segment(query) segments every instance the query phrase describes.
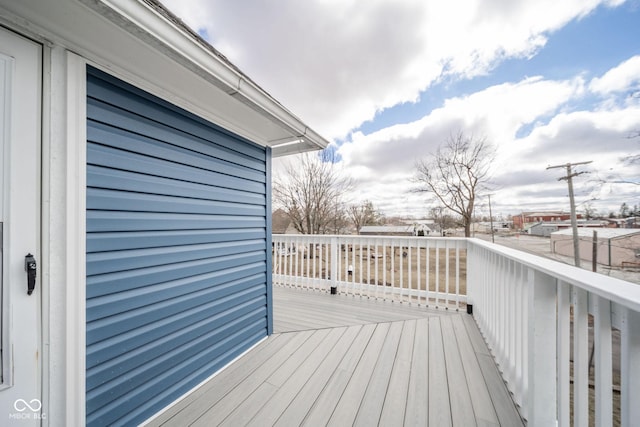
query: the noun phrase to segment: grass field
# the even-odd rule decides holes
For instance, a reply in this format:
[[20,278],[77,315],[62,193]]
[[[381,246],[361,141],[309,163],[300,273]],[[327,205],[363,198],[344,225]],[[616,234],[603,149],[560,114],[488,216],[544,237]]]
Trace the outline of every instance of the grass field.
[[[428,285],[429,291],[456,293],[456,285],[460,294],[466,295],[466,250],[453,247],[429,248],[390,246],[368,246],[351,245],[340,248],[338,265],[339,273],[338,280],[342,282],[364,283],[403,288],[426,290]],[[333,269],[328,245],[317,245],[310,249],[306,247],[284,253],[274,253],[274,273],[319,278],[327,278]]]

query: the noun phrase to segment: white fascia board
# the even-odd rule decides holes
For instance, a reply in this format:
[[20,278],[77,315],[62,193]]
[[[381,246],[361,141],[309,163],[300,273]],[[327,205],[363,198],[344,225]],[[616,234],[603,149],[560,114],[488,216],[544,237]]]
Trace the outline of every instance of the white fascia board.
[[[117,24],[140,37],[140,29],[147,35],[147,43],[156,41],[156,47],[173,57],[182,57],[194,72],[269,119],[273,121],[293,135],[301,137],[301,145],[295,152],[299,152],[325,148],[330,143],[317,133],[312,131],[298,118],[285,108],[267,93],[210,50],[205,48],[183,29],[173,23],[143,1],[119,0],[80,0]],[[135,26],[127,25],[127,21]]]

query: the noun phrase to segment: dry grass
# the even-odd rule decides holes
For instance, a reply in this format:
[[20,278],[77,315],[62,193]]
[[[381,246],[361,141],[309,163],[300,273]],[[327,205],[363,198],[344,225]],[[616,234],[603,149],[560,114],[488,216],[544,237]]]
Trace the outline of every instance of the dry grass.
[[[426,290],[428,281],[429,291],[456,293],[456,284],[460,294],[466,295],[466,250],[462,249],[456,253],[455,248],[424,248],[389,246],[355,246],[342,247],[339,256],[339,281],[374,284],[381,286],[390,286]],[[306,277],[327,278],[332,269],[330,253],[325,247],[317,247],[311,250],[302,250],[282,256],[274,254],[274,269],[276,273]],[[348,272],[349,266],[353,266],[351,275]]]

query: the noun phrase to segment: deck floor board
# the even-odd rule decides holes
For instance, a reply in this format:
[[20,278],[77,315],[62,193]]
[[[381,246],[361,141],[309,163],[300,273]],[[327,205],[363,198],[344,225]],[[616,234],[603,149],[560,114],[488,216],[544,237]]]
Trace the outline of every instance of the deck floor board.
[[465,313],[437,310],[410,304],[276,287],[274,293],[275,333],[163,413],[148,422],[150,426],[225,425],[287,426],[298,425],[399,425],[524,425],[472,318]]

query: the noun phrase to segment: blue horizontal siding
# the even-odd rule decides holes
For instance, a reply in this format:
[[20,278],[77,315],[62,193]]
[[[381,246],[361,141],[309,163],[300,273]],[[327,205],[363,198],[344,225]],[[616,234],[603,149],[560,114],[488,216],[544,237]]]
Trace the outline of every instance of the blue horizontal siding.
[[169,178],[177,180],[211,185],[216,187],[232,189],[264,194],[264,183],[249,180],[200,168],[180,164],[167,160],[149,157],[136,153],[132,153],[90,143],[87,147],[88,155],[88,165],[93,165],[93,159],[100,159],[99,165],[117,170],[124,170],[154,177]]
[[96,210],[108,210],[125,211],[185,213],[215,215],[224,215],[232,212],[239,216],[264,216],[264,206],[195,199],[173,196],[144,194],[97,189],[87,189],[87,209]]
[[203,179],[204,183],[192,182],[156,176],[149,176],[133,172],[111,169],[89,165],[87,169],[87,185],[92,188],[109,189],[139,193],[168,195],[215,201],[223,201],[265,206],[265,194],[247,192],[246,188],[237,189],[225,188],[209,185],[210,181],[220,184],[219,180],[211,181]]
[[[182,362],[190,361],[192,369],[199,367],[198,363],[203,364],[209,361],[202,357],[202,353],[211,352],[223,342],[248,326],[255,325],[266,313],[256,308],[258,304],[252,306],[250,312],[236,319],[227,318],[221,323],[207,333],[194,337],[191,341],[172,345],[169,349],[155,346],[150,349],[144,349],[144,354],[139,357],[138,366],[129,369],[136,361],[126,360],[126,372],[122,372],[116,379],[112,381],[112,371],[107,375],[109,382],[87,391],[87,408],[92,408],[95,402],[96,409],[101,407],[108,406],[111,402],[132,392],[137,392],[149,382],[158,376],[166,373],[168,365],[172,369],[177,369]],[[148,356],[154,348],[158,350],[153,359],[149,360]],[[186,335],[185,331],[180,335]]]
[[[196,294],[201,294],[205,291],[214,294],[218,297],[222,297],[230,291],[225,287],[231,283],[240,290],[240,286],[236,282],[250,278],[264,280],[264,263],[254,263],[252,267],[244,266],[231,267],[225,270],[154,284],[143,288],[139,287],[117,293],[109,293],[99,297],[95,297],[87,307],[87,320],[94,322],[88,330],[87,342],[90,343],[107,337],[111,333],[117,333],[113,324],[121,318],[126,320],[137,314],[129,311],[139,308],[149,309],[149,305],[157,302],[168,301],[177,304],[180,298],[189,298]],[[211,286],[213,281],[225,283],[223,285]],[[104,318],[108,320],[102,321],[97,321]],[[198,303],[203,301],[192,301]]]
[[[170,144],[165,141],[159,141],[137,134],[129,133],[121,129],[112,127],[101,123],[93,123],[87,130],[87,137],[90,142],[115,149],[124,150],[129,153],[136,153],[148,157],[171,161],[175,163],[199,168],[259,182],[264,182],[265,178],[264,171],[260,169],[260,163],[254,159],[251,164],[256,170],[201,153],[189,150]],[[106,113],[101,109],[95,107],[88,112],[97,115]],[[137,116],[130,117],[131,122],[139,126],[139,122],[136,122]],[[114,117],[114,121],[122,120],[122,117]],[[137,128],[137,132],[142,131]],[[98,111],[90,111],[94,109]]]
[[165,246],[169,239],[174,245],[186,245],[206,243],[213,243],[259,239],[265,239],[265,230],[261,228],[247,228],[245,229],[225,229],[203,230],[192,230],[137,232],[121,232],[95,233],[87,236],[87,250],[90,253],[94,252],[159,247]]
[[86,409],[88,425],[133,425],[144,421],[219,369],[268,333],[269,235],[268,211],[269,151],[93,68],[88,68],[87,96],[86,311]]
[[[184,393],[198,384],[212,372],[217,371],[234,358],[233,354],[239,354],[263,337],[261,333],[252,333],[257,325],[251,325],[198,354],[195,358],[187,360],[149,381],[134,391],[125,395],[106,405],[98,408],[88,407],[87,425],[134,425],[143,421],[164,407],[164,402],[173,402],[176,389]],[[226,352],[220,352],[219,348],[224,346],[230,350]],[[156,399],[147,399],[147,395],[153,395]],[[179,382],[175,383],[175,378],[180,378]]]
[[175,267],[179,267],[178,263],[187,261],[208,260],[213,260],[217,257],[228,257],[235,254],[254,255],[257,250],[261,260],[265,259],[264,249],[260,247],[259,241],[228,242],[222,243],[193,245],[142,249],[87,254],[87,274],[92,275],[138,269],[161,265],[175,264]]
[[[178,282],[177,285],[184,285],[182,290],[190,292],[180,295],[174,295],[165,290],[165,294],[156,296],[146,304],[142,304],[142,298],[126,303],[129,310],[117,312],[107,317],[99,317],[105,312],[99,313],[100,309],[108,307],[110,302],[105,303],[97,308],[96,318],[91,320],[92,324],[88,330],[91,334],[92,344],[107,340],[111,340],[120,335],[146,325],[150,325],[172,316],[178,316],[183,321],[194,322],[194,319],[202,313],[206,313],[194,309],[199,305],[206,310],[215,306],[217,310],[222,310],[222,304],[231,304],[240,298],[244,299],[249,298],[249,293],[262,292],[259,288],[264,280],[263,274],[240,278],[217,287],[205,286],[204,278],[197,278],[188,283]],[[107,343],[96,345],[96,352],[89,354],[91,363],[101,363],[107,355],[98,353]],[[171,327],[180,329],[180,325],[175,318]],[[171,294],[171,299],[167,298]],[[184,311],[193,309],[194,311]]]
[[[151,119],[157,123],[162,124],[165,131],[161,136],[167,134],[173,135],[172,128],[180,138],[189,138],[193,136],[208,142],[209,150],[216,150],[229,156],[235,156],[228,159],[244,166],[247,158],[264,159],[265,153],[264,149],[225,130],[217,127],[206,120],[180,109],[169,103],[97,70],[91,68],[90,73],[94,77],[87,82],[87,91],[91,99],[95,99],[109,102],[121,109],[138,113],[141,117]],[[154,136],[156,129],[148,129],[149,134]],[[184,140],[176,140],[182,145],[188,145]]]

